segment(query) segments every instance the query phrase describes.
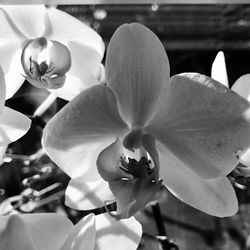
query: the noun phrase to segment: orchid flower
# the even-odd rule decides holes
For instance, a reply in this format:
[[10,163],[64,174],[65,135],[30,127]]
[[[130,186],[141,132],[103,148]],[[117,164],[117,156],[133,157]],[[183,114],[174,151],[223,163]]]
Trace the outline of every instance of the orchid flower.
[[67,100],[70,100],[84,89],[92,85],[97,84],[103,70],[101,62],[104,52],[104,44],[100,36],[92,29],[80,21],[66,13],[53,7],[47,8],[42,5],[2,5],[0,8],[0,21],[1,25],[0,30],[1,34],[5,34],[0,38],[0,51],[1,55],[0,62],[6,75],[7,89],[7,98],[12,97],[26,79],[32,84],[37,87],[48,89],[57,96]]
[[238,164],[237,152],[250,146],[250,104],[244,99],[210,77],[196,73],[184,73],[170,77],[168,57],[162,44],[155,34],[143,25],[135,23],[123,25],[117,29],[108,46],[105,68],[107,84],[94,86],[82,92],[53,117],[45,127],[42,140],[43,147],[54,162],[71,177],[66,193],[66,204],[77,209],[89,209],[109,203],[114,197],[117,204],[117,212],[109,212],[118,219],[131,216],[151,201],[161,185],[165,185],[172,194],[182,201],[209,214],[221,217],[233,215],[237,210],[238,204],[234,189],[226,176]]
[[[229,88],[229,84],[228,80],[226,63],[225,58],[223,51],[221,51],[217,53],[217,54],[212,65],[211,76],[214,79],[218,81],[228,88]],[[245,74],[236,80],[234,84],[232,85],[231,90],[232,90],[250,102],[250,74]],[[234,174],[243,176],[248,177],[250,177],[250,148],[248,148],[243,151],[238,151],[239,163],[240,163],[234,171]]]
[[5,98],[6,90],[4,74],[0,66],[0,164],[2,164],[3,160],[3,156],[7,147],[8,144],[17,140],[21,137],[29,130],[31,123],[30,119],[28,118],[24,115],[19,112],[16,111],[5,106]]
[[70,220],[61,215],[50,213],[37,213],[35,214],[13,214],[5,216],[1,216],[0,221],[0,249],[9,250],[76,250],[85,249],[92,250],[96,249],[103,250],[109,249],[114,250],[125,250],[127,249],[136,250],[141,238],[142,232],[141,225],[132,217],[128,219],[117,222],[109,216],[103,214],[101,215],[95,216],[91,214],[83,218],[74,226]]

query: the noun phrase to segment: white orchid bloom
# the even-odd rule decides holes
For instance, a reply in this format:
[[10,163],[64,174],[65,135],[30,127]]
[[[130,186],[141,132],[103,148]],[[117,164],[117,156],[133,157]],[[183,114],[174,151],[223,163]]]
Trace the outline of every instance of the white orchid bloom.
[[70,220],[63,216],[51,213],[37,213],[33,214],[14,214],[0,217],[0,249],[9,250],[79,250],[84,249],[93,250],[95,249],[104,250],[108,249],[113,250],[128,250],[126,249],[136,250],[141,238],[142,232],[141,225],[133,217],[125,220],[116,221],[108,215],[103,214],[101,215],[95,216],[91,214],[83,218],[74,226]]
[[12,97],[20,87],[26,78],[31,83],[37,87],[47,88],[58,96],[69,101],[84,89],[98,83],[98,78],[102,69],[101,61],[104,53],[104,44],[100,36],[92,29],[80,21],[66,13],[53,7],[47,8],[42,5],[2,5],[0,8],[0,32],[2,35],[0,39],[0,51],[1,55],[0,62],[6,75],[7,91],[7,98]]
[[111,214],[117,218],[125,218],[132,215],[153,199],[154,195],[163,183],[177,198],[188,204],[209,214],[221,217],[233,215],[238,210],[238,202],[233,188],[226,175],[232,171],[238,163],[236,152],[250,146],[250,104],[244,99],[211,78],[197,73],[183,73],[170,78],[168,57],[163,46],[155,34],[144,26],[136,23],[123,25],[115,32],[108,46],[105,69],[107,85],[98,85],[83,91],[50,120],[45,128],[42,141],[45,150],[54,162],[72,178],[66,191],[66,204],[78,209],[90,209],[108,203],[110,199],[115,198],[118,207],[116,212]]

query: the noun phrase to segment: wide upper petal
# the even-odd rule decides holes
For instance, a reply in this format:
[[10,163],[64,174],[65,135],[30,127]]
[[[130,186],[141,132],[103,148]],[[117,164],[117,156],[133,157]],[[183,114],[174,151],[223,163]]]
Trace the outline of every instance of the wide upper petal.
[[55,214],[48,214],[41,213],[37,214],[30,214],[12,215],[2,216],[0,222],[0,232],[1,230],[0,239],[0,248],[6,250],[52,250],[59,249],[65,240],[67,236],[68,232],[73,226],[70,220],[63,216]]
[[67,45],[69,41],[78,41],[83,45],[94,49],[102,58],[104,53],[104,44],[101,37],[95,31],[85,24],[79,20],[68,14],[53,7],[47,9],[47,13],[49,18],[46,24],[46,28],[44,36],[51,38],[52,40],[56,40],[60,41],[66,45]]
[[235,192],[229,180],[225,177],[221,177],[213,179],[204,179],[191,170],[190,168],[181,161],[165,147],[162,145],[158,144],[161,168],[160,169],[160,177],[163,178],[163,182],[172,193],[174,195],[179,199],[184,202],[193,207],[211,215],[221,217],[230,216],[236,213],[238,209],[238,204]]
[[59,165],[66,173],[72,177],[76,177],[81,175],[86,174],[90,171],[96,172],[96,176],[88,175],[92,180],[96,180],[100,177],[97,172],[96,163],[97,157],[101,151],[103,149],[112,143],[118,135],[124,135],[128,130],[127,126],[119,116],[116,99],[113,93],[108,87],[100,85],[96,85],[82,92],[76,97],[51,119],[45,127],[42,142],[46,151],[53,161]]
[[2,5],[1,8],[4,9],[9,24],[15,32],[15,33],[20,34],[19,36],[21,39],[21,34],[23,35],[23,39],[28,38],[33,38],[40,37],[44,33],[45,27],[46,9],[44,5]]
[[21,113],[7,107],[4,107],[3,111],[0,115],[0,146],[2,146],[10,143],[17,140],[25,134],[29,129],[31,124],[31,120],[27,117]]
[[240,95],[244,98],[248,100],[250,103],[250,74],[246,74],[237,79],[235,83],[233,84],[231,89]]
[[161,104],[156,115],[147,129],[151,133],[184,163],[198,174],[206,178],[213,178],[222,175],[227,175],[238,164],[237,151],[246,149],[250,144],[250,106],[249,102],[214,80],[206,76],[194,73],[187,73],[174,76],[166,87],[162,93]]
[[133,24],[125,24],[118,28],[111,39],[108,47],[105,68],[106,66],[106,80],[108,85],[114,92],[117,98],[120,112],[125,121],[129,123],[132,126],[144,126],[152,116],[155,110],[159,95],[163,85],[169,81],[169,62],[163,46],[155,34],[143,25],[135,23]]
[[90,182],[83,176],[84,177],[81,176],[77,178],[72,178],[68,184],[65,194],[65,204],[69,207],[80,210],[87,210],[94,209],[98,207],[103,207],[106,202],[106,204],[114,200],[114,197],[108,186],[108,182],[104,181],[100,176],[100,179],[94,182]]

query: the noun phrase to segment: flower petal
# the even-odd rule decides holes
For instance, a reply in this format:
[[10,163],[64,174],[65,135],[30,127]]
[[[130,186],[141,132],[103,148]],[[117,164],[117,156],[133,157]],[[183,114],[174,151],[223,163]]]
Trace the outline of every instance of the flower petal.
[[6,88],[6,99],[8,99],[12,97],[18,90],[20,88],[24,81],[25,80],[23,76],[24,74],[23,68],[21,62],[21,49],[18,49],[14,55],[12,59],[7,72],[5,72]]
[[16,215],[11,215],[9,216],[1,216],[0,223],[0,249],[9,250],[36,250],[36,247],[29,234],[27,226],[20,216]]
[[163,85],[167,83],[169,79],[169,62],[163,46],[154,33],[144,26],[140,24],[135,23],[133,24],[126,24],[119,27],[111,39],[107,50],[106,67],[106,80],[108,85],[114,92],[117,98],[120,112],[125,121],[129,123],[132,126],[143,126],[149,121],[153,114]]
[[250,141],[250,104],[245,100],[235,93],[212,79],[203,75],[192,73],[186,73],[172,77],[167,87],[162,92],[162,101],[157,113],[151,123],[147,128],[148,132],[152,134],[172,152],[177,157],[190,168],[198,174],[206,178],[213,178],[230,173],[236,166],[238,162],[236,155],[238,150],[243,150],[249,147]]
[[65,194],[65,204],[69,207],[80,210],[87,210],[94,209],[98,207],[103,207],[105,203],[109,201],[114,200],[114,197],[112,193],[109,188],[108,183],[100,178],[100,180],[93,182],[89,182],[85,180],[87,179],[81,176],[77,178],[72,178],[68,184]]
[[102,61],[103,54],[100,55],[96,50],[96,49],[91,46],[88,46],[76,41],[72,41],[68,43],[68,48],[70,51],[72,59],[72,66],[70,70],[71,74],[76,76],[81,75],[79,76],[84,75],[85,71],[90,71],[97,79],[97,74],[99,73],[99,69]]
[[[82,92],[68,104],[48,122],[44,130],[42,142],[46,151],[53,161],[71,177],[76,177],[90,172],[89,176],[89,181],[93,181],[100,178],[95,167],[97,158],[100,152],[114,141],[117,135],[123,135],[128,130],[127,126],[122,120],[118,112],[116,99],[113,93],[107,86],[97,85]],[[91,170],[96,172],[95,176],[92,176]]]
[[38,214],[29,214],[15,215],[2,216],[0,222],[0,232],[1,230],[0,239],[1,237],[0,244],[1,249],[10,250],[45,250],[43,249],[52,250],[58,249],[62,244],[67,236],[68,232],[73,226],[71,222],[65,217],[55,214]]
[[69,219],[64,216],[52,213],[40,213],[38,214],[24,214],[20,216],[27,226],[32,239],[35,244],[37,250],[54,250],[60,248],[64,242],[68,234],[69,230],[73,227],[72,223]]
[[159,176],[163,178],[163,182],[167,187],[173,194],[175,196],[182,201],[193,207],[211,215],[221,217],[230,216],[236,213],[238,209],[238,204],[235,192],[230,182],[226,177],[222,177],[213,179],[204,179],[198,175],[194,172],[173,154],[163,146],[158,144],[160,159],[161,167]]
[[3,145],[5,146],[0,146],[0,164],[1,166],[4,162],[4,156],[7,149],[8,145]]
[[70,42],[68,47],[71,53],[72,65],[69,71],[66,75],[66,80],[63,87],[55,90],[49,90],[52,92],[57,95],[57,96],[66,100],[71,100],[82,91],[86,89],[99,83],[97,79],[98,78],[99,70],[101,66],[101,57],[93,48],[82,45],[76,42]]
[[4,74],[2,69],[0,65],[0,114],[3,110],[5,102],[6,88]]
[[80,43],[93,49],[102,57],[104,53],[104,44],[101,37],[98,34],[98,33],[82,22],[70,15],[53,7],[47,9],[48,17],[49,17],[49,21],[46,26],[46,30],[44,35],[54,40],[57,40],[67,45],[69,41],[79,41]]
[[15,42],[7,40],[3,41],[3,43],[1,46],[1,39],[0,42],[0,51],[1,55],[0,60],[0,64],[4,72],[7,73],[9,69],[10,65],[12,61],[12,59],[15,54],[19,49],[21,44],[19,43],[21,42],[15,41]]
[[3,111],[0,115],[0,146],[2,146],[10,143],[17,140],[25,134],[29,129],[31,124],[31,120],[21,113],[6,107],[4,107]]
[[95,228],[95,218],[94,214],[90,214],[85,217],[84,217],[73,227],[68,236],[66,240],[60,249],[61,250],[80,250],[84,249],[93,250],[95,249],[95,239],[96,235]]
[[244,98],[248,100],[250,103],[250,74],[246,74],[237,79],[236,81],[233,85],[231,89],[240,95]]
[[85,70],[85,71],[81,73],[77,76],[72,75],[70,72],[66,74],[66,79],[64,84],[61,88],[55,89],[48,89],[50,92],[55,94],[56,96],[68,101],[72,100],[75,97],[84,90],[88,88],[97,84],[98,84],[98,81],[90,71]]
[[5,45],[14,41],[18,41],[19,43],[26,39],[25,35],[18,29],[6,12],[3,8],[6,5],[0,5],[0,24],[1,22],[0,30],[0,34],[4,34],[4,36],[1,36],[0,39],[0,46]]
[[226,66],[225,57],[223,51],[219,51],[216,56],[212,65],[211,73],[211,77],[215,80],[219,82],[224,85],[224,86],[229,87],[228,82],[228,78]]
[[117,221],[109,216],[108,214],[102,214],[95,217],[97,218],[95,223],[96,227],[96,237],[95,250],[108,250],[106,249],[113,250],[136,250],[139,244],[142,234],[142,228],[139,222],[133,217]]
[[0,6],[5,10],[10,21],[9,22],[13,29],[18,33],[18,32],[24,34],[23,38],[34,38],[42,36],[44,32],[45,27],[44,25],[44,21],[46,13],[46,10],[44,5],[4,5]]

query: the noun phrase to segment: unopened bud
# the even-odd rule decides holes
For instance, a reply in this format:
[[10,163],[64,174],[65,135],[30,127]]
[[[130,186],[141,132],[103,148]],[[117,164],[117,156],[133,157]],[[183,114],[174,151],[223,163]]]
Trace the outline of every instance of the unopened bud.
[[56,41],[50,41],[43,37],[41,37],[29,41],[24,48],[22,52],[21,59],[22,64],[25,74],[24,78],[36,87],[40,88],[49,89],[55,89],[59,88],[63,86],[66,78],[66,74],[69,70],[71,65],[71,56],[69,51],[67,47],[60,43]]

